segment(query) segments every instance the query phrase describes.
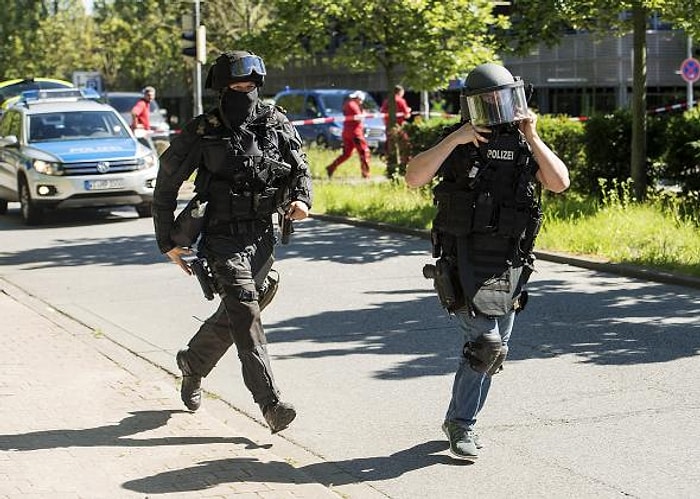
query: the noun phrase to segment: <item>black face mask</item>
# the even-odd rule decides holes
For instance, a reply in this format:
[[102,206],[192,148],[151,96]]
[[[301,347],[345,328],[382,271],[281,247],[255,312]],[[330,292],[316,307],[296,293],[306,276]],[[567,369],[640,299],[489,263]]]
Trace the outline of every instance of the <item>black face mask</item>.
[[231,126],[240,126],[250,116],[258,100],[258,88],[248,93],[239,92],[231,89],[226,89],[223,93],[221,99],[221,110],[224,116],[229,122]]

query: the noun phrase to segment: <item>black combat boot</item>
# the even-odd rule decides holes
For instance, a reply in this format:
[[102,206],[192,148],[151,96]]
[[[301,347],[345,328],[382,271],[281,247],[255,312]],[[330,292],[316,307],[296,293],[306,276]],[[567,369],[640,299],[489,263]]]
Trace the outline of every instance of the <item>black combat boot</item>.
[[263,415],[271,430],[272,434],[274,434],[287,428],[291,422],[296,418],[296,411],[292,405],[281,401],[277,401],[267,405],[262,408]]
[[201,385],[201,376],[193,373],[186,358],[187,354],[187,350],[180,350],[176,356],[176,361],[178,366],[182,373],[181,398],[187,408],[192,411],[196,411],[200,407],[202,394]]

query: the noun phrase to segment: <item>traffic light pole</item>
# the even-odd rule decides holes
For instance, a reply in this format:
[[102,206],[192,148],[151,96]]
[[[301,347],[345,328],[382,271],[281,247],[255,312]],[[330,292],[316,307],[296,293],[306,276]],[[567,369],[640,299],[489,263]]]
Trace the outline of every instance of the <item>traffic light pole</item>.
[[[202,84],[201,80],[202,68],[202,64],[199,57],[195,57],[194,74],[193,83],[194,81],[194,87],[193,91],[194,103],[193,115],[197,116],[203,113],[202,98]],[[200,5],[200,0],[194,0],[194,26],[195,30],[201,25]]]

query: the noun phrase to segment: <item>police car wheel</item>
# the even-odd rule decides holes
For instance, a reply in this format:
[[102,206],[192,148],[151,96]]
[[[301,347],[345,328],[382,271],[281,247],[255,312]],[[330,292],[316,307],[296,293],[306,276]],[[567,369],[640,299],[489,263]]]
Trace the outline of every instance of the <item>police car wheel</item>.
[[43,214],[43,210],[35,204],[31,197],[30,190],[26,179],[20,177],[19,186],[19,194],[21,209],[21,215],[26,225],[36,225],[42,222]]

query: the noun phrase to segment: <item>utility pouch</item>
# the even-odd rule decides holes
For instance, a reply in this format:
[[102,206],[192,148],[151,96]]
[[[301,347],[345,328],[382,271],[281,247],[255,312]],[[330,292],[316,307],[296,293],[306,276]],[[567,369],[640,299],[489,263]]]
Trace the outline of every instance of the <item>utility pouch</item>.
[[471,232],[472,226],[474,196],[473,192],[449,191],[435,189],[434,202],[437,208],[436,216],[433,222],[433,226],[437,229],[452,235],[459,236],[467,235]]
[[491,232],[495,229],[494,222],[494,211],[495,209],[493,197],[490,192],[484,192],[479,194],[475,204],[473,217],[472,230],[475,232]]
[[514,304],[513,297],[517,295],[520,284],[520,278],[524,267],[509,267],[503,271],[501,275],[494,275],[482,282],[472,299],[473,306],[481,313],[488,316],[503,316],[513,309]]
[[424,278],[433,279],[435,288],[442,307],[452,314],[464,306],[464,299],[456,267],[446,258],[440,258],[434,265],[430,264],[425,265],[423,269]]
[[197,195],[191,199],[183,210],[178,215],[174,221],[170,236],[172,241],[179,246],[189,247],[194,245],[203,229],[208,201],[202,201]]

